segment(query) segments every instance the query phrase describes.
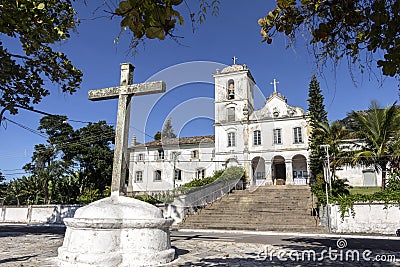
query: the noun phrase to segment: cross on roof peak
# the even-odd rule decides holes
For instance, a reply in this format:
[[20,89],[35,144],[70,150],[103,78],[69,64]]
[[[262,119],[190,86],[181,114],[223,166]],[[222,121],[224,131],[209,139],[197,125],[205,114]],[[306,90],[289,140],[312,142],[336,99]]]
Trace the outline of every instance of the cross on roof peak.
[[275,85],[274,86],[274,93],[277,93],[277,84],[280,84],[278,83],[280,82],[275,79],[272,80],[274,81],[269,84]]
[[237,60],[239,59],[235,56],[231,59],[233,60],[233,64],[235,65]]

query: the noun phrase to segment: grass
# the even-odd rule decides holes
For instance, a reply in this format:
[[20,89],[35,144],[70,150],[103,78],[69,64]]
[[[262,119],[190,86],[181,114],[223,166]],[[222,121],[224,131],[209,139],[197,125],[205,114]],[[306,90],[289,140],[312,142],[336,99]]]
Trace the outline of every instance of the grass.
[[381,187],[354,187],[349,190],[352,195],[356,194],[371,195],[377,192],[381,191]]

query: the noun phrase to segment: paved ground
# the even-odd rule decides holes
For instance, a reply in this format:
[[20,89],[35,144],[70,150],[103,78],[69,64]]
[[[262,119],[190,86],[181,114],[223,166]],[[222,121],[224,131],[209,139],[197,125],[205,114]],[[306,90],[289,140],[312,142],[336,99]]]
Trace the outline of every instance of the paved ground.
[[[400,266],[400,238],[392,238],[341,236],[320,236],[292,234],[240,232],[227,232],[193,231],[183,232],[172,231],[171,236],[172,246],[176,249],[177,259],[166,266],[191,266],[195,267],[212,266],[312,266]],[[64,228],[46,227],[32,227],[9,225],[0,225],[0,266],[38,266],[54,266],[52,259],[57,256],[57,248],[63,244]]]

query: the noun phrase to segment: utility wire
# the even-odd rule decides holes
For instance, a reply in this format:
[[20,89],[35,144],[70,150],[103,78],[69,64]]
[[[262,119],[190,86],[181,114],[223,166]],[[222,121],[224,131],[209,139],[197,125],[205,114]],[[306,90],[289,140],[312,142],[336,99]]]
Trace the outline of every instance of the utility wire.
[[5,117],[3,117],[3,121],[4,120],[8,121],[18,126],[35,134],[42,137],[42,138],[46,138],[47,139],[48,137],[44,135],[40,132],[29,127],[22,124],[16,122]]
[[[70,145],[76,145],[80,144],[83,145],[87,145],[88,143],[92,143],[105,140],[114,137],[114,133],[109,133],[99,137],[97,136],[82,137],[78,136],[67,141],[69,141],[69,142],[59,145],[58,144],[58,148],[62,148],[66,147]],[[16,125],[37,135],[47,139],[48,137],[40,132],[22,124],[9,119],[5,117],[2,118]],[[340,157],[335,157],[335,159],[353,159],[353,157],[349,157],[339,156]],[[399,156],[399,154],[391,154],[389,155],[384,155],[380,157],[388,157]],[[214,154],[211,152],[203,152],[200,154]],[[140,130],[134,127],[130,127],[139,131],[141,131]],[[79,122],[85,123],[89,123],[91,122],[86,122],[80,121]],[[366,159],[370,157],[360,157]],[[74,143],[73,140],[78,140]],[[101,132],[96,132],[99,133],[103,133]]]
[[19,171],[24,169],[8,169],[10,170],[5,169],[1,170],[3,169],[0,169],[1,172],[5,172],[14,171]]

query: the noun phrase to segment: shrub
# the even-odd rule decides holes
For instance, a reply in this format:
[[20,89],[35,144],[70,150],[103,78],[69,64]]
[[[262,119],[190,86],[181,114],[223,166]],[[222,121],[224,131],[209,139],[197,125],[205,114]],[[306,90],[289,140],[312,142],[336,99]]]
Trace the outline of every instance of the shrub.
[[77,202],[83,204],[88,204],[102,198],[102,194],[100,194],[98,189],[85,189],[83,193],[79,196],[77,198]]
[[140,196],[134,196],[134,198],[148,203],[154,205],[156,204],[163,203],[154,197],[149,195],[142,195]]
[[[355,215],[354,210],[354,203],[361,202],[370,202],[368,203],[377,202],[384,202],[386,206],[392,205],[396,205],[400,204],[400,172],[395,172],[397,173],[393,173],[388,181],[388,185],[385,190],[374,193],[369,195],[365,194],[354,194],[350,195],[348,190],[350,187],[347,183],[347,179],[338,179],[332,182],[332,195],[329,195],[329,202],[332,203],[340,205],[341,215],[342,219],[349,209],[350,209],[353,216]],[[311,191],[315,194],[318,199],[318,203],[321,204],[326,205],[325,187],[325,182],[320,180],[311,185]]]
[[197,178],[187,183],[182,185],[183,188],[189,188],[187,189],[199,187],[209,184],[210,184],[217,180],[224,172],[224,170],[219,170],[214,172],[213,176],[209,177],[201,178]]

